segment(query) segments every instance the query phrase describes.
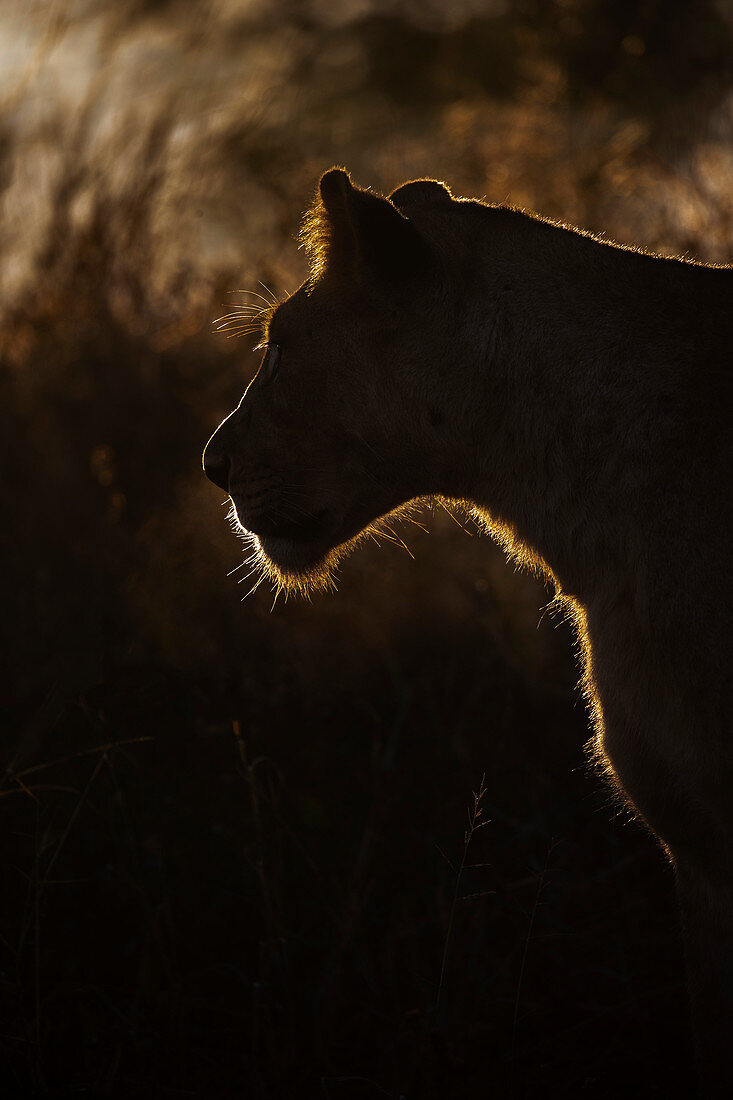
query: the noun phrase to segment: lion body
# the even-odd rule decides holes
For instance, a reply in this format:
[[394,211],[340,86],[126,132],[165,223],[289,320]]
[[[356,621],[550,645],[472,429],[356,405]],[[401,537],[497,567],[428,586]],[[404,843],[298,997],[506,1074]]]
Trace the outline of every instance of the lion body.
[[230,492],[243,527],[256,532],[261,557],[278,581],[296,588],[327,582],[338,559],[375,521],[417,497],[437,495],[467,502],[518,561],[548,573],[577,624],[593,726],[593,754],[669,853],[678,879],[698,1043],[709,1095],[733,1087],[733,1071],[721,1052],[733,1027],[733,655],[729,620],[733,602],[729,546],[733,504],[733,270],[646,255],[506,208],[453,199],[445,188],[428,180],[405,185],[386,200],[353,187],[344,172],[327,173],[307,227],[312,276],[271,318],[268,340],[283,361],[278,379],[259,378],[207,448],[210,474]]

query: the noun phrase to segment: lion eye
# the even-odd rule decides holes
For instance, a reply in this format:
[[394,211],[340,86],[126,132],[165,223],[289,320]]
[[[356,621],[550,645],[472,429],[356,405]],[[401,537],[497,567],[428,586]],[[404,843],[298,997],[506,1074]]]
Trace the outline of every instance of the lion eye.
[[263,382],[268,383],[272,382],[276,377],[278,372],[281,354],[281,349],[279,345],[273,344],[268,344],[266,352],[261,367]]

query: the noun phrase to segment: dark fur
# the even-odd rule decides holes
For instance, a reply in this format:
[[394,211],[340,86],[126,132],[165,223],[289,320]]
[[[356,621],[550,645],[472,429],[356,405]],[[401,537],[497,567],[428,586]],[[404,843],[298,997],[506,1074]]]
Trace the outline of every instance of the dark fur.
[[512,209],[454,199],[434,180],[408,183],[387,200],[353,187],[345,172],[327,172],[303,233],[312,261],[311,279],[273,315],[268,338],[282,347],[281,377],[269,387],[256,379],[241,406],[220,428],[207,448],[206,463],[230,489],[242,526],[256,532],[263,559],[282,584],[303,588],[329,580],[337,557],[372,523],[412,499],[432,494],[467,501],[517,560],[548,573],[575,620],[584,655],[584,680],[593,718],[595,756],[665,848],[675,868],[686,935],[690,986],[707,1095],[733,1095],[733,1066],[727,1045],[733,1032],[733,799],[731,577],[733,272],[614,246]]

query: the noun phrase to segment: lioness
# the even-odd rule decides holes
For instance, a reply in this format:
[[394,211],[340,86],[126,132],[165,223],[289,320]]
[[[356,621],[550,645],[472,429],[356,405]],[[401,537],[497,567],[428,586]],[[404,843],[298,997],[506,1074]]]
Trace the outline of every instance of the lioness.
[[695,1029],[706,1094],[733,1094],[733,785],[730,535],[732,528],[733,269],[653,256],[512,209],[453,197],[445,185],[428,179],[407,183],[385,198],[353,185],[347,172],[335,168],[324,175],[303,231],[311,275],[269,318],[263,363],[238,407],[217,429],[203,454],[206,475],[231,496],[240,525],[253,535],[261,566],[281,585],[294,590],[328,584],[336,563],[374,523],[415,498],[437,496],[464,501],[520,562],[545,571],[575,620],[583,654],[584,682],[592,717],[594,755],[658,839],[674,866],[682,914]]

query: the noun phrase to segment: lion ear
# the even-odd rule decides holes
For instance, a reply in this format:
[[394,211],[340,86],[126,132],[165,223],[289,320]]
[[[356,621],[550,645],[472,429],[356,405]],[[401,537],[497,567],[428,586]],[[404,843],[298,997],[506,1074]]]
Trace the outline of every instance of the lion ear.
[[350,264],[359,278],[372,279],[393,283],[407,280],[424,270],[429,260],[429,249],[427,243],[412,223],[389,201],[373,193],[354,186],[347,172],[334,168],[322,175],[319,187],[321,200],[331,226],[331,246],[337,257]]
[[391,193],[388,200],[401,210],[405,210],[417,204],[436,204],[449,207],[453,200],[450,190],[444,183],[430,179],[423,179],[405,183]]

